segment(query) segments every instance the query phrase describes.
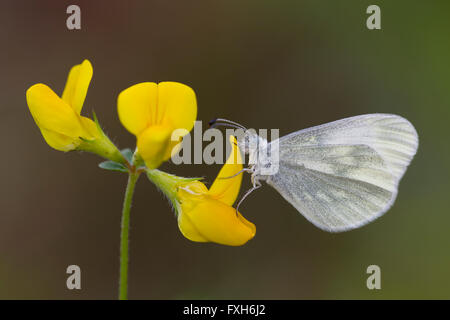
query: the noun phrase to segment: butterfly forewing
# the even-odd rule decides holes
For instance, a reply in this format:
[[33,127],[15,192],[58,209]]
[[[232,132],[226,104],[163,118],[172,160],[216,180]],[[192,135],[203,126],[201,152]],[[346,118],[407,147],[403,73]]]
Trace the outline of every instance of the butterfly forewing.
[[397,180],[400,180],[416,152],[418,145],[418,139],[417,132],[409,121],[399,116],[390,114],[368,114],[344,119],[298,131],[283,137],[279,140],[280,149],[287,149],[293,146],[297,148],[301,146],[346,144],[349,145],[366,145],[374,149],[383,158],[390,170]]

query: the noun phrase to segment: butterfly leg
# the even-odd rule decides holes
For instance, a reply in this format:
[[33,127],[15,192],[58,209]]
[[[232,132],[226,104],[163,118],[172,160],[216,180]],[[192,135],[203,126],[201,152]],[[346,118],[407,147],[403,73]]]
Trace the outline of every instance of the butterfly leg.
[[261,182],[256,178],[254,179],[252,175],[252,179],[253,187],[246,192],[243,196],[238,203],[237,207],[236,208],[236,215],[238,215],[238,210],[240,205],[246,197],[252,193],[254,191],[258,189],[262,186]]
[[243,172],[247,172],[251,173],[254,171],[250,168],[243,168],[243,169],[239,171],[235,174],[227,177],[220,177],[217,179],[226,179],[233,178],[237,176]]

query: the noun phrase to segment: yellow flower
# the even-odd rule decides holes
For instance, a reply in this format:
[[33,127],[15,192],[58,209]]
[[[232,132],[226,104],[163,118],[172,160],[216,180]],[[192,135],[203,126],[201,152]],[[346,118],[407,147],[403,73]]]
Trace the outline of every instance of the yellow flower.
[[213,242],[225,245],[236,246],[242,245],[254,237],[256,230],[255,225],[247,220],[239,213],[232,206],[236,199],[240,189],[242,178],[242,173],[232,178],[226,178],[233,176],[242,169],[240,154],[238,147],[234,143],[232,139],[233,151],[226,163],[222,168],[209,191],[203,183],[196,181],[180,187],[177,195],[180,202],[180,209],[178,213],[178,221],[179,229],[185,237],[193,241],[202,242]]
[[185,134],[193,128],[197,113],[197,107],[195,93],[191,88],[183,84],[175,82],[162,82],[158,84],[150,82],[145,82],[134,85],[122,91],[118,97],[118,112],[119,118],[125,128],[137,137],[137,149],[149,169],[155,169],[163,162],[167,160],[171,157],[174,148],[180,141],[171,141],[172,132],[177,129],[185,129]]
[[85,117],[80,116],[81,109],[84,101],[93,72],[92,66],[88,60],[84,60],[82,64],[74,66],[70,72],[61,98],[56,95],[53,90],[46,85],[41,83],[31,86],[27,91],[26,96],[29,109],[36,123],[40,129],[47,143],[56,150],[65,151],[75,150],[81,142],[80,137],[89,140],[94,139],[98,134],[95,123],[91,120]]
[[26,98],[29,109],[47,144],[57,150],[67,152],[75,149],[88,151],[96,153],[106,158],[123,163],[123,158],[118,150],[104,134],[94,121],[81,115],[80,114],[88,89],[93,73],[93,69],[91,64],[88,60],[84,60],[81,64],[75,66],[70,70],[63,94],[60,98],[54,91],[45,84],[39,83],[32,86],[26,91]]
[[198,242],[213,242],[225,245],[238,246],[242,245],[254,237],[256,230],[255,225],[247,220],[232,207],[239,193],[242,179],[242,173],[232,178],[228,178],[239,172],[242,168],[241,155],[233,137],[231,137],[233,148],[232,152],[209,190],[204,184],[196,179],[189,179],[177,177],[157,170],[148,170],[147,175],[168,197],[172,201],[177,212],[178,224],[180,230],[187,239]]

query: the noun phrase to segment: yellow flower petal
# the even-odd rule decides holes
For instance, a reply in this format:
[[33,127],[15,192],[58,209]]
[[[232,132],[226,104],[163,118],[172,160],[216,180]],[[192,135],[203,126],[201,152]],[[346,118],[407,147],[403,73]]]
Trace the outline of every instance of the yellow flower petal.
[[196,228],[195,226],[189,218],[188,215],[182,214],[178,216],[178,223],[179,229],[183,236],[192,241],[197,242],[210,242],[210,241],[202,236]]
[[179,142],[183,139],[181,137],[180,141],[175,141],[170,140],[167,148],[163,158],[165,159],[164,162],[172,157],[172,155],[177,154],[180,149],[181,149],[181,143]]
[[183,235],[190,240],[200,242],[214,242],[225,245],[236,246],[242,245],[255,236],[256,229],[255,225],[244,218],[240,213],[236,214],[236,210],[230,206],[208,194],[208,190],[204,184],[197,181],[178,187],[177,197],[180,203],[178,215],[178,222],[179,228]]
[[208,191],[207,187],[201,182],[197,180],[189,183],[185,185],[180,186],[178,190],[178,196],[181,201],[181,202],[185,203],[185,209],[186,208],[190,209],[190,208],[186,206],[195,204],[195,202],[190,200],[194,200],[199,201],[202,199],[198,197],[203,197],[207,195]]
[[243,168],[242,162],[242,158],[241,153],[236,143],[235,137],[231,136],[229,140],[232,146],[232,150],[226,162],[220,171],[217,177],[211,187],[210,186],[209,194],[213,196],[217,199],[231,206],[235,201],[238,195],[241,186],[242,178],[242,173],[232,178],[228,178],[234,175],[238,172]]
[[158,88],[157,83],[146,82],[134,85],[124,90],[119,94],[117,103],[118,105],[118,112],[119,118],[124,127],[131,133],[137,136],[151,124],[153,110],[157,110]]
[[79,145],[80,141],[78,138],[74,138],[70,137],[45,129],[40,129],[43,136],[48,145],[57,150],[65,152],[73,150]]
[[93,69],[91,64],[88,60],[84,60],[81,64],[75,66],[70,70],[64,91],[63,90],[62,99],[70,105],[77,114],[80,114],[85,98],[87,94],[88,88],[93,75]]
[[90,119],[86,117],[80,116],[80,121],[83,127],[85,133],[81,136],[85,139],[90,140],[98,138],[100,138],[100,133],[95,122]]
[[189,86],[175,82],[162,82],[158,84],[158,101],[157,108],[153,110],[154,114],[153,121],[156,121],[156,124],[162,124],[171,126],[175,129],[183,128],[189,131],[193,128],[197,115],[197,105],[195,93]]
[[220,244],[232,246],[239,246],[244,244],[255,236],[256,229],[255,225],[244,218],[240,213],[236,214],[236,210],[230,206],[209,196],[205,196],[201,201],[196,201],[195,205],[189,204],[186,206],[184,201],[181,205],[181,212],[178,221],[180,230],[185,237],[193,241],[207,242],[214,242]]
[[144,131],[138,136],[137,141],[137,145],[138,151],[141,156],[144,160],[148,169],[154,169],[158,167],[162,162],[166,160],[165,155],[167,154],[167,150],[170,146],[170,138],[172,133],[172,129],[162,126],[151,126]]
[[80,122],[79,117],[71,107],[59,97],[47,86],[43,84],[36,84],[28,89],[26,95],[28,107],[36,123],[40,129],[44,129],[73,138],[77,138],[84,135],[85,131]]

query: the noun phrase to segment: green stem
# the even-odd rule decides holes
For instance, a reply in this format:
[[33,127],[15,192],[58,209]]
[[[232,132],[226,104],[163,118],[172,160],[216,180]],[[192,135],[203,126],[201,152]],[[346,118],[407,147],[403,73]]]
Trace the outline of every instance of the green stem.
[[122,212],[121,231],[120,259],[120,271],[119,294],[119,300],[127,300],[128,274],[128,251],[129,243],[128,243],[130,219],[130,212],[132,201],[132,199],[136,183],[140,173],[130,172],[126,189]]

